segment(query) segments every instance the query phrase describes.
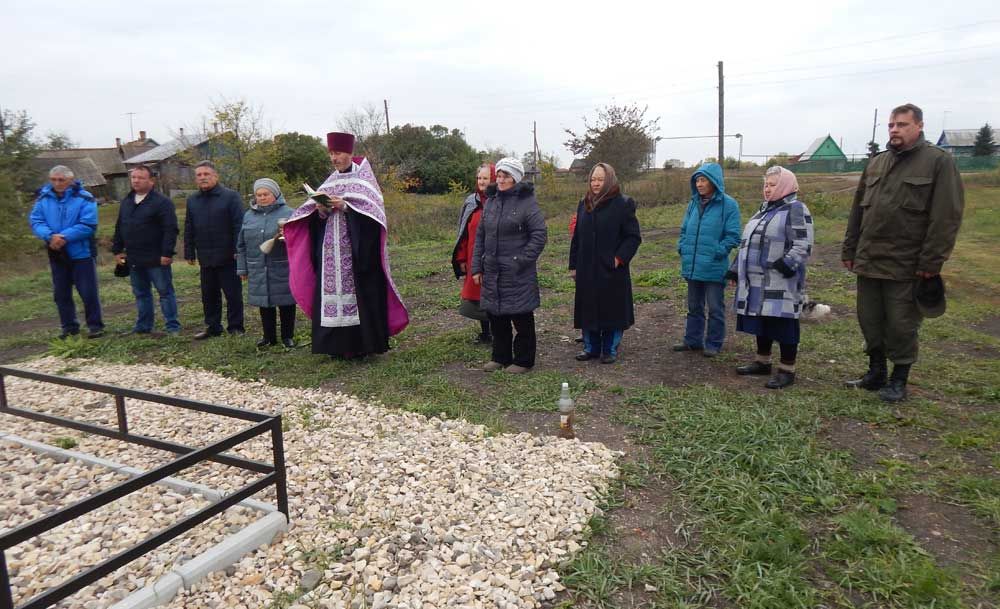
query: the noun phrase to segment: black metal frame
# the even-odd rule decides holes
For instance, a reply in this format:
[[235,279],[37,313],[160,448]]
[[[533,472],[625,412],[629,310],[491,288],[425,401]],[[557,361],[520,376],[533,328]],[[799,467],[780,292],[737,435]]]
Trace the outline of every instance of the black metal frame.
[[[43,609],[51,606],[132,561],[175,538],[236,504],[270,486],[275,485],[278,510],[289,518],[281,416],[211,404],[203,402],[40,373],[11,367],[0,366],[0,412],[171,452],[182,456],[168,463],[22,526],[0,536],[0,609]],[[15,608],[5,554],[8,549],[203,461],[210,461],[262,474],[262,477],[139,543],[44,592]],[[253,426],[212,444],[198,449],[129,432],[125,398],[129,398],[253,422]],[[113,395],[115,399],[118,430],[9,406],[4,379],[7,375]],[[273,465],[223,453],[239,444],[269,432],[271,436]]]

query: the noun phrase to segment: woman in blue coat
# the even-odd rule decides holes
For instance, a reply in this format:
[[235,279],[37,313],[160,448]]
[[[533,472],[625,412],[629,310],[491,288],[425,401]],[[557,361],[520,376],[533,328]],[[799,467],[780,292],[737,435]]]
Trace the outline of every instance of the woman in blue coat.
[[[285,221],[293,211],[288,207],[277,183],[269,178],[261,178],[254,183],[254,193],[255,201],[245,213],[242,227],[237,240],[237,274],[248,283],[248,304],[259,307],[264,336],[257,344],[258,348],[277,344],[277,318],[280,313],[281,327],[281,342],[286,348],[294,347],[295,303],[289,285],[289,269],[288,254],[284,240],[277,237]],[[260,245],[274,238],[269,252],[263,252]]]
[[[692,196],[681,227],[678,249],[682,265],[682,275],[687,282],[688,290],[686,327],[683,342],[674,346],[673,351],[702,351],[707,358],[719,354],[725,338],[725,318],[724,299],[725,277],[730,263],[729,256],[731,250],[739,244],[741,224],[739,206],[735,199],[725,193],[722,169],[718,163],[705,163],[691,177]],[[707,329],[705,311],[706,303],[708,308]]]

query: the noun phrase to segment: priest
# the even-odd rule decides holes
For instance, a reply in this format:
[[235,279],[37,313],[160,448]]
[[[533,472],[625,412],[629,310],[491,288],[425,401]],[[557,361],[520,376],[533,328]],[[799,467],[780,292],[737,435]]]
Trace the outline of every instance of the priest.
[[387,227],[383,196],[368,159],[353,156],[355,138],[350,133],[327,133],[327,145],[334,171],[317,190],[318,196],[309,199],[290,216],[283,230],[290,263],[290,286],[297,304],[312,321],[312,353],[328,354],[335,359],[350,359],[388,351],[388,338],[400,332],[408,325],[408,313],[390,275],[387,245]]

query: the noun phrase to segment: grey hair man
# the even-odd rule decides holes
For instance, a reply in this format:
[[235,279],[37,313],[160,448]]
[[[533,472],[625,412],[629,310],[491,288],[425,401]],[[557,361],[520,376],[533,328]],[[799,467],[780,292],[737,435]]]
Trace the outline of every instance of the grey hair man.
[[61,330],[60,339],[79,334],[80,327],[72,294],[74,286],[83,303],[89,339],[104,335],[104,327],[99,296],[95,259],[96,253],[94,238],[98,223],[97,204],[93,195],[84,189],[70,168],[59,164],[49,170],[49,183],[40,190],[28,220],[34,235],[46,244],[53,284],[53,296],[60,318]]
[[199,191],[187,198],[184,237],[185,258],[189,264],[199,263],[202,300],[206,329],[193,337],[199,340],[221,335],[222,294],[225,295],[227,307],[227,329],[230,335],[245,335],[242,287],[237,271],[237,245],[244,214],[242,201],[238,193],[220,185],[218,171],[211,161],[201,161],[195,167],[195,182]]

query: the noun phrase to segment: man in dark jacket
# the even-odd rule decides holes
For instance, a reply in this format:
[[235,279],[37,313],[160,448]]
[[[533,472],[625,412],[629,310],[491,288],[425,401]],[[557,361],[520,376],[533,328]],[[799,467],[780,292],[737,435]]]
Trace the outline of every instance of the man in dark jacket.
[[128,265],[131,284],[137,307],[137,318],[132,332],[136,334],[150,334],[154,325],[154,310],[151,286],[155,287],[158,294],[167,334],[177,335],[180,330],[177,301],[172,281],[172,265],[178,233],[178,224],[174,205],[169,198],[153,190],[154,182],[150,168],[141,164],[129,172],[132,190],[121,202],[114,234],[112,250],[119,265]]
[[[924,140],[922,110],[910,103],[893,109],[890,117],[888,149],[871,159],[862,176],[854,200],[842,248],[842,260],[845,267],[857,274],[857,314],[869,357],[869,369],[862,378],[848,382],[849,386],[879,392],[880,398],[889,402],[905,400],[909,370],[917,358],[918,332],[922,317],[915,300],[915,288],[920,280],[936,277],[953,249],[962,218],[964,195],[960,175],[950,154]],[[894,365],[891,377],[887,378],[887,357]]]
[[190,265],[200,264],[200,283],[206,329],[194,336],[197,341],[222,334],[221,317],[223,292],[227,303],[227,330],[232,336],[245,334],[242,292],[242,287],[236,271],[236,248],[244,212],[242,202],[237,193],[220,185],[218,173],[211,161],[202,161],[195,166],[195,179],[199,192],[187,198],[184,236],[185,258]]

